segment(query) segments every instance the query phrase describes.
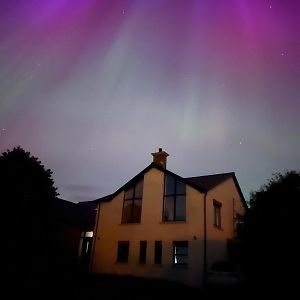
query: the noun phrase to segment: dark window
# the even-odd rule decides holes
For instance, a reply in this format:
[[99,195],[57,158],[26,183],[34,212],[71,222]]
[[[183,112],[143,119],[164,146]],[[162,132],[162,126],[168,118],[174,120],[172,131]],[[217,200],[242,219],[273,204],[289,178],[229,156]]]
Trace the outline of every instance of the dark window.
[[222,204],[219,202],[215,200],[213,201],[214,213],[214,225],[218,227],[221,227],[221,208]]
[[173,244],[173,264],[176,265],[187,265],[188,263],[188,242],[186,241],[174,241]]
[[173,176],[169,175],[165,175],[164,192],[163,220],[164,221],[184,221],[186,218],[186,187],[185,183],[177,179]]
[[155,245],[154,262],[156,264],[161,264],[162,262],[162,241],[155,241]]
[[117,261],[117,262],[121,263],[125,263],[128,262],[129,250],[129,241],[119,241],[118,244]]
[[140,264],[144,264],[146,263],[146,259],[147,245],[147,241],[140,241],[140,251],[139,262]]
[[143,180],[141,180],[125,191],[123,207],[122,219],[122,223],[139,223],[141,219],[142,200],[143,188]]

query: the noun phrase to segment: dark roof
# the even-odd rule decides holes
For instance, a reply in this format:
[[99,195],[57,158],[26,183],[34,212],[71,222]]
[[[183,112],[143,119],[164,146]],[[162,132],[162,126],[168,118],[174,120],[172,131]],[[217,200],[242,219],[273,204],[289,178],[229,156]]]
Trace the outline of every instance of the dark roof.
[[79,226],[82,228],[93,228],[94,222],[95,222],[97,201],[90,201],[75,203],[58,198],[55,198],[50,204],[50,210],[49,212],[52,218],[57,222],[67,225]]
[[149,171],[150,169],[155,168],[161,171],[166,174],[168,174],[177,178],[196,189],[202,193],[204,193],[226,180],[230,178],[233,178],[240,196],[245,207],[247,208],[247,205],[239,185],[234,172],[203,176],[184,178],[154,163],[150,163],[147,167],[112,194],[103,197],[98,199],[94,200],[96,203],[103,202],[108,202],[112,200],[115,196],[132,185],[136,181],[143,177],[145,173]]
[[224,181],[234,176],[234,173],[233,172],[229,173],[226,173],[209,175],[193,177],[184,178],[188,181],[208,190],[212,189],[213,188]]
[[186,178],[187,181],[197,185],[200,187],[204,188],[207,190],[209,190],[213,188],[226,180],[230,178],[232,178],[235,184],[239,194],[242,202],[245,208],[248,208],[248,206],[242,192],[234,172],[228,172],[230,173],[225,173],[209,175],[193,177]]

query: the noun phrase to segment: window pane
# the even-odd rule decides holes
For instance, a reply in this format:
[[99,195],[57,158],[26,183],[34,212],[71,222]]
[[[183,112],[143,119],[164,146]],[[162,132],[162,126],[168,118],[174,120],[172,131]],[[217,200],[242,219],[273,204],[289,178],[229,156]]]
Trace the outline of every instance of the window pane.
[[188,264],[188,256],[184,256],[176,255],[174,257],[174,264]]
[[165,177],[165,195],[175,194],[175,178],[173,176],[167,175]]
[[139,263],[144,264],[146,263],[146,255],[147,245],[147,241],[140,241],[140,250]]
[[174,247],[175,249],[175,256],[176,254],[181,255],[186,255],[189,253],[187,252],[188,250],[187,246],[181,247],[176,246]]
[[155,247],[154,262],[156,264],[161,264],[162,254],[162,242],[160,241],[155,241]]
[[221,207],[216,205],[214,205],[214,225],[219,226],[221,226]]
[[129,243],[128,241],[120,242],[122,241],[118,242],[118,247],[117,258],[117,262],[128,262],[129,248]]
[[177,181],[176,186],[176,194],[185,194],[186,192],[186,187],[185,183],[181,182],[182,181]]
[[173,244],[173,263],[176,264],[188,264],[188,242],[186,241],[174,241]]
[[173,221],[174,219],[174,197],[172,196],[167,196],[165,197],[164,198],[164,208],[163,217],[163,221]]
[[132,199],[133,197],[133,190],[134,190],[132,186],[131,188],[130,188],[126,191],[125,192],[125,199]]
[[132,222],[135,223],[139,223],[141,219],[141,215],[142,201],[141,199],[135,199],[133,203],[134,203],[132,209],[133,207]]
[[135,189],[135,193],[134,197],[137,198],[142,198],[143,190],[143,180],[140,180],[136,185]]
[[133,221],[131,221],[132,217],[132,201],[130,200],[126,200],[128,201],[124,201],[123,213],[122,218],[122,223],[129,223]]
[[185,195],[181,195],[183,196],[177,196],[176,199],[176,205],[175,220],[185,220],[186,216],[186,199]]

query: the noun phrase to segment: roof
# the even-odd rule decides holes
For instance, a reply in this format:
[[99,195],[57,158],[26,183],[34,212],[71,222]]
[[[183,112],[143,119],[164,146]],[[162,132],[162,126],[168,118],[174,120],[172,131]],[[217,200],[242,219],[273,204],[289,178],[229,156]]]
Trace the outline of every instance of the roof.
[[186,178],[186,180],[197,185],[201,186],[201,187],[206,189],[209,190],[213,188],[224,181],[232,177],[235,174],[232,172],[230,173],[226,173],[209,175],[193,177],[190,177]]
[[239,185],[234,172],[218,174],[202,176],[184,178],[154,163],[150,163],[147,167],[112,194],[103,197],[95,200],[94,201],[98,203],[101,202],[108,202],[112,200],[115,196],[125,189],[129,187],[137,180],[143,177],[149,170],[153,168],[157,169],[166,174],[176,177],[190,186],[196,189],[202,193],[205,193],[216,186],[229,178],[233,178],[243,203],[247,209],[247,205]]
[[207,190],[207,191],[212,189],[226,180],[230,178],[232,178],[235,184],[239,194],[242,202],[245,208],[249,207],[248,206],[242,192],[234,172],[230,172],[228,173],[224,173],[216,174],[201,176],[191,177],[185,178],[187,181],[197,185]]

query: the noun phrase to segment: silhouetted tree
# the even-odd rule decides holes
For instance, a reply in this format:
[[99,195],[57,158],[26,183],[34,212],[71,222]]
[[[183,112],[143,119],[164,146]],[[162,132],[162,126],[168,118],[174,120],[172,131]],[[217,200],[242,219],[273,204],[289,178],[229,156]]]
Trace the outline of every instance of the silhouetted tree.
[[299,256],[300,252],[299,241],[300,186],[300,173],[296,171],[290,171],[283,174],[276,174],[258,191],[251,194],[250,201],[250,207],[245,216],[244,221],[244,226],[242,234],[242,265],[246,281],[252,289],[261,290],[268,292],[278,291],[279,288],[288,291],[295,287],[296,281],[298,281],[299,263]]
[[38,277],[43,273],[47,272],[48,268],[51,264],[49,261],[50,244],[52,243],[52,227],[51,220],[49,215],[51,202],[58,194],[54,186],[54,182],[51,177],[52,171],[45,169],[38,159],[20,147],[17,147],[12,150],[8,150],[0,155],[0,192],[2,219],[4,226],[2,229],[2,248],[5,254],[1,258],[2,262],[1,267],[2,271],[8,279],[12,279],[18,282],[30,280],[30,277]]

